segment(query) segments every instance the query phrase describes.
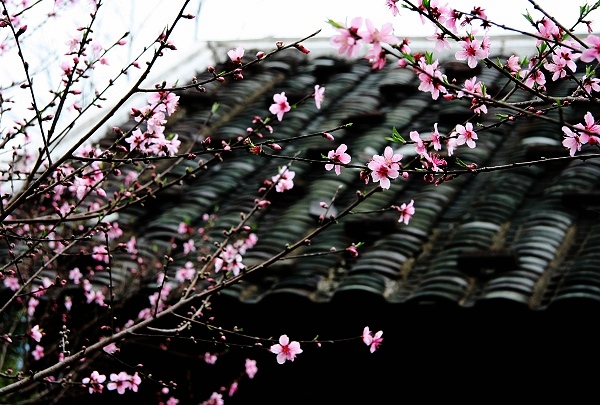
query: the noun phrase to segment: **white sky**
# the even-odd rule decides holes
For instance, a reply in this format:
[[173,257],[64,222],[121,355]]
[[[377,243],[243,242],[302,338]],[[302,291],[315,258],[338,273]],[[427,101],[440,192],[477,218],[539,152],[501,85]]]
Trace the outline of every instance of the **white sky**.
[[[393,23],[396,37],[422,38],[433,33],[433,28],[429,25],[423,26],[417,14],[401,9],[401,16],[394,17],[387,7],[384,0],[305,0],[298,2],[275,0],[193,0],[186,11],[199,17],[194,20],[185,20],[178,26],[172,39],[179,50],[163,59],[170,62],[177,61],[181,66],[183,60],[194,53],[200,45],[209,41],[225,40],[230,41],[271,38],[275,41],[279,39],[299,39],[321,29],[320,38],[329,38],[337,32],[325,22],[330,18],[343,24],[356,17],[370,18],[378,28],[385,22]],[[175,15],[183,0],[108,0],[103,3],[99,24],[94,31],[95,38],[105,46],[115,41],[126,31],[131,31],[132,36],[128,38],[128,44],[111,53],[109,65],[96,68],[93,74],[97,85],[105,83],[143,47],[148,45]],[[36,72],[34,86],[39,94],[48,94],[47,89],[56,87],[56,81],[60,74],[59,65],[67,49],[65,42],[69,34],[76,32],[75,28],[85,23],[90,13],[79,10],[56,22],[51,21],[38,30],[34,20],[30,21],[28,32],[35,40],[28,41],[28,46],[23,49],[32,71]],[[461,11],[469,11],[476,5],[484,8],[490,20],[532,32],[522,14],[529,10],[536,20],[542,17],[527,0],[439,0]],[[540,6],[567,26],[571,26],[578,16],[579,6],[583,4],[584,0],[536,0]],[[23,76],[23,70],[15,52],[3,54],[0,60],[0,88]],[[156,68],[155,73],[175,75],[174,71],[164,65]],[[600,14],[597,10],[590,18],[597,21],[596,31],[600,31]],[[22,95],[26,97],[28,90],[14,89],[16,99]],[[46,0],[42,6],[52,9],[54,1]],[[0,124],[0,131],[10,124],[9,120],[3,120]],[[21,114],[16,106],[11,114],[16,117]],[[43,7],[37,19],[45,18]],[[495,29],[490,33],[501,34],[505,31]],[[188,76],[167,79],[189,80]],[[311,49],[311,42],[306,42],[307,47]],[[126,79],[121,85],[128,85]]]
[[[393,22],[396,36],[415,36],[420,37],[432,34],[430,27],[422,25],[418,16],[406,10],[401,10],[401,15],[394,18],[385,4],[385,0],[304,0],[300,2],[286,2],[279,0],[231,0],[224,2],[220,0],[205,0],[198,20],[200,38],[210,40],[230,40],[248,38],[275,37],[301,37],[323,28],[322,36],[330,36],[334,31],[325,21],[330,18],[342,23],[358,16],[369,18],[378,26],[386,22]],[[526,0],[478,0],[440,0],[441,4],[447,3],[454,8],[463,11],[468,11],[476,5],[485,9],[489,18],[494,21],[526,29],[529,25],[521,15],[528,9],[536,17],[533,6]],[[580,4],[584,4],[584,0],[536,0],[539,5],[566,25],[571,25],[577,18]]]

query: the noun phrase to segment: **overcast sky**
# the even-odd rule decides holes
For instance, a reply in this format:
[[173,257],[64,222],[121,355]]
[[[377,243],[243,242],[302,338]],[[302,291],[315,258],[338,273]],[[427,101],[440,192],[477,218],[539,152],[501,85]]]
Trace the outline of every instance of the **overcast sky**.
[[[311,33],[319,29],[323,29],[322,35],[330,36],[334,30],[324,22],[330,18],[342,23],[358,16],[369,18],[378,25],[387,22],[393,22],[396,36],[423,36],[432,34],[430,27],[424,28],[419,19],[414,13],[402,9],[400,16],[393,17],[383,0],[305,0],[298,2],[275,0],[230,0],[226,2],[219,0],[205,0],[198,20],[200,37],[207,40],[273,37],[300,37]],[[521,15],[528,9],[533,13],[534,9],[527,0],[504,0],[500,1],[484,0],[440,0],[441,4],[447,3],[458,10],[467,11],[476,5],[485,9],[488,16],[491,20],[522,28],[528,28],[527,23]],[[536,0],[539,5],[566,25],[570,25],[577,19],[579,7],[585,1],[575,0],[568,1],[558,0]]]

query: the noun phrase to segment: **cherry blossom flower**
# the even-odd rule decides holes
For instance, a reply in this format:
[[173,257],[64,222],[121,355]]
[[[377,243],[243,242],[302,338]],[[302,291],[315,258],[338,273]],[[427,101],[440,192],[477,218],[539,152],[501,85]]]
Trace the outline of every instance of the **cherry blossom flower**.
[[256,360],[246,359],[245,364],[245,371],[249,378],[253,379],[256,374],[258,370],[256,364]]
[[420,73],[417,75],[421,83],[418,88],[421,91],[432,93],[432,99],[437,100],[440,93],[447,93],[446,88],[442,84],[446,78],[439,69],[439,63],[437,60],[431,64],[427,64],[422,58],[419,62]]
[[319,109],[321,108],[321,104],[324,98],[324,95],[325,87],[320,87],[319,85],[315,85],[314,99],[315,101],[316,108]]
[[362,39],[358,33],[363,21],[361,17],[355,17],[351,22],[350,28],[338,28],[339,34],[331,38],[331,44],[338,47],[338,53],[341,55],[345,53],[348,58],[352,58],[357,56],[360,50],[360,41]]
[[222,394],[216,393],[218,392],[213,392],[213,393],[209,399],[201,403],[200,405],[224,405],[224,401],[222,398]]
[[113,354],[120,350],[119,349],[118,347],[117,347],[115,342],[111,342],[111,343],[103,347],[103,351],[110,354]]
[[427,149],[424,142],[420,137],[419,133],[416,131],[411,131],[410,133],[410,137],[413,142],[415,142],[415,150],[418,155],[424,155],[427,151]]
[[[561,41],[561,30],[550,20],[544,17],[537,24],[538,32],[540,36],[547,39]],[[541,39],[536,42],[536,46],[540,46],[543,41]]]
[[101,245],[102,246],[95,246],[93,247],[93,251],[92,258],[95,260],[103,262],[108,264],[109,262],[109,257],[108,252],[105,246]]
[[469,122],[464,126],[460,124],[456,126],[455,130],[451,135],[459,135],[456,139],[456,145],[458,146],[462,145],[466,143],[469,148],[475,148],[476,145],[474,140],[478,139],[477,135],[475,131],[473,131],[473,125]]
[[237,381],[233,381],[229,388],[228,394],[230,397],[233,396],[238,389],[238,383]]
[[82,379],[82,383],[87,386],[90,394],[97,393],[102,393],[104,387],[102,384],[106,381],[106,376],[98,373],[97,371],[93,371],[90,376],[91,377],[86,377]]
[[341,144],[335,151],[333,150],[329,151],[327,157],[333,163],[329,163],[325,165],[325,170],[329,171],[335,168],[336,175],[341,175],[341,165],[335,163],[347,164],[351,161],[351,157],[349,154],[345,153],[347,149],[347,145]]
[[552,54],[552,62],[547,62],[545,66],[547,70],[554,73],[552,79],[554,81],[567,76],[568,72],[575,72],[577,68],[575,61],[575,56],[569,48],[561,47]]
[[281,335],[279,339],[279,344],[272,345],[270,349],[271,352],[277,355],[277,362],[282,365],[287,360],[294,361],[296,355],[301,353],[304,351],[300,348],[300,344],[296,341],[290,342],[287,335]]
[[193,239],[189,239],[188,241],[183,243],[183,252],[184,256],[186,256],[190,253],[194,251],[196,251],[195,242]]
[[440,134],[437,127],[438,123],[434,123],[434,130],[431,134],[431,141],[436,151],[440,150],[441,148]]
[[176,275],[175,276],[176,280],[182,283],[186,281],[187,280],[192,280],[195,274],[195,270],[194,266],[192,262],[189,261],[185,263],[184,267],[181,268],[176,271]]
[[210,352],[206,352],[204,356],[204,359],[207,364],[209,364],[213,365],[216,363],[217,359],[217,355],[215,354],[211,354]]
[[593,91],[596,92],[600,92],[600,79],[584,75],[581,80],[582,84],[583,87],[585,91],[591,94]]
[[399,10],[396,4],[399,1],[397,0],[386,0],[386,5],[390,10],[391,11],[393,16],[397,16],[399,14]]
[[587,63],[591,62],[595,59],[600,62],[600,37],[593,35],[588,35],[586,41],[592,46],[589,48],[584,50],[580,56],[580,60]]
[[562,141],[563,146],[569,149],[570,156],[574,156],[576,152],[581,150],[582,143],[580,137],[579,133],[573,132],[568,126],[562,126],[562,130],[567,137]]
[[521,70],[521,66],[519,60],[519,56],[513,55],[511,55],[507,60],[506,65],[505,65],[508,69],[511,75],[515,75]]
[[45,356],[45,352],[44,354],[44,349],[42,346],[38,345],[37,344],[35,348],[31,353],[31,354],[37,362],[38,361]]
[[39,304],[39,300],[37,300],[37,299],[33,297],[29,299],[27,306],[27,312],[29,316],[33,316],[35,314],[35,310],[36,308]]
[[381,344],[383,340],[382,336],[383,332],[380,330],[373,336],[371,331],[370,331],[368,326],[363,329],[362,339],[365,344],[370,347],[370,352],[373,353],[378,349]]
[[138,374],[137,372],[132,376],[131,377],[131,385],[130,389],[134,392],[138,392],[138,388],[141,382],[141,378]]
[[398,222],[404,222],[405,225],[407,225],[414,214],[415,212],[414,204],[414,200],[411,200],[409,204],[403,203],[400,207],[394,206],[395,209],[399,212],[400,212],[400,216],[398,220]]
[[284,92],[273,96],[274,103],[270,106],[269,110],[272,114],[276,114],[279,121],[282,121],[283,115],[287,112],[291,110],[291,108],[288,102]]
[[295,176],[295,172],[289,170],[287,166],[284,166],[279,169],[279,174],[272,177],[272,181],[277,185],[275,187],[277,192],[283,192],[292,189],[294,185],[293,180]]
[[227,53],[233,63],[241,63],[244,53],[244,48],[240,46],[232,50],[229,50]]
[[119,394],[124,394],[126,389],[131,389],[132,385],[131,378],[133,377],[123,371],[118,374],[112,373],[110,377],[111,382],[107,384],[107,389],[112,391],[116,389]]
[[399,154],[394,154],[393,150],[389,145],[384,151],[384,156],[375,155],[368,164],[368,168],[372,171],[371,175],[374,182],[380,182],[380,186],[384,189],[389,189],[390,185],[390,179],[394,179],[398,177],[400,173],[399,172],[400,167],[399,163],[403,156]]
[[583,132],[579,135],[579,139],[581,144],[585,144],[589,142],[589,140],[593,133],[600,134],[600,126],[595,120],[592,114],[588,111],[584,117],[585,125],[580,123],[575,125],[575,128],[581,129]]
[[538,86],[542,86],[546,83],[546,79],[542,71],[538,69],[532,71],[528,70],[524,70],[522,73],[523,77],[526,77],[525,81],[525,85],[530,88],[533,88],[534,84],[537,84]]
[[4,278],[3,282],[4,286],[12,290],[13,291],[17,291],[20,287],[18,278],[13,276],[9,276],[9,277]]
[[477,65],[479,59],[484,59],[489,55],[489,51],[486,51],[482,46],[482,44],[479,40],[468,37],[460,43],[463,49],[456,52],[454,57],[458,60],[467,60],[467,63],[470,68],[475,68]]
[[450,50],[451,46],[450,42],[446,39],[446,35],[443,33],[437,32],[432,35],[428,36],[426,36],[426,39],[430,40],[435,41],[435,49],[437,52],[441,52],[446,49]]
[[366,18],[365,23],[367,29],[362,31],[358,32],[358,34],[364,41],[373,45],[373,52],[379,54],[382,50],[381,43],[392,44],[396,44],[400,41],[396,37],[392,35],[393,30],[393,26],[391,23],[387,23],[383,24],[381,30],[376,29],[371,20]]
[[359,254],[356,246],[354,245],[348,246],[345,250],[349,252],[351,256],[351,257],[355,258],[359,256]]
[[31,328],[31,329],[28,333],[30,337],[34,340],[39,343],[40,342],[42,337],[43,337],[43,334],[40,329],[39,325],[35,325],[35,326]]

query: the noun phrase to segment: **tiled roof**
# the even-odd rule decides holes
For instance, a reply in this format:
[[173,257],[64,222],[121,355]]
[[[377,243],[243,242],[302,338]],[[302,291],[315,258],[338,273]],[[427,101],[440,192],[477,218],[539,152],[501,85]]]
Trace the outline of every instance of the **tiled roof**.
[[[355,259],[346,254],[319,255],[283,260],[221,292],[234,301],[256,303],[268,297],[290,295],[308,302],[330,302],[364,295],[391,303],[432,303],[469,307],[504,302],[537,310],[580,300],[600,301],[600,226],[598,215],[600,160],[563,160],[493,172],[463,175],[435,186],[418,174],[392,182],[391,188],[375,194],[356,207],[356,213],[341,220],[293,255],[324,252],[335,246],[339,251],[355,242],[365,242]],[[245,134],[254,116],[266,116],[273,94],[284,91],[292,102],[312,93],[315,83],[326,86],[325,100],[320,111],[310,102],[286,114],[282,123],[272,122],[275,140],[332,129],[350,122],[354,125],[335,132],[334,143],[317,136],[282,145],[282,151],[273,154],[317,159],[341,143],[346,143],[355,163],[366,163],[373,154],[382,152],[394,126],[402,135],[414,130],[428,134],[436,121],[442,134],[468,119],[482,124],[476,149],[458,149],[460,160],[482,167],[513,163],[544,157],[567,156],[559,125],[525,117],[496,129],[495,113],[508,113],[491,107],[488,115],[473,118],[467,101],[433,101],[429,93],[420,92],[415,74],[391,64],[376,72],[364,61],[348,61],[330,57],[309,58],[299,53],[287,53],[244,70],[244,80],[215,84],[205,93],[190,90],[180,94],[180,112],[168,130],[178,134],[184,144],[210,136],[213,145]],[[204,213],[216,213],[219,222],[208,233],[216,239],[239,220],[239,212],[252,208],[259,186],[290,161],[256,156],[241,150],[223,154],[223,161],[141,206],[135,206],[120,213],[120,222],[137,236],[140,255],[150,258],[167,249],[183,220],[196,228],[205,226]],[[249,221],[260,241],[244,255],[244,263],[250,268],[302,238],[318,225],[321,201],[335,199],[332,209],[342,209],[355,199],[357,191],[375,187],[359,179],[358,170],[344,169],[340,176],[324,170],[324,165],[295,160],[291,168],[296,173],[294,189],[270,197],[272,203]],[[459,83],[475,75],[486,84],[489,94],[506,91],[502,77],[495,70],[481,67],[473,71],[456,62],[444,64],[445,73]],[[409,225],[400,224],[395,210],[381,210],[413,200],[416,212]],[[123,252],[112,275],[130,292],[128,255]],[[587,110],[584,106],[562,110],[564,119],[575,124]],[[568,94],[574,83],[564,82],[549,85],[550,94]],[[199,164],[188,159],[172,171],[175,176]],[[189,259],[175,251],[172,273]],[[406,157],[416,156],[412,144],[398,149]],[[220,107],[201,132],[215,101]],[[526,100],[526,94],[518,91],[510,100]],[[153,289],[152,276],[138,285]],[[98,273],[95,282],[109,283]],[[202,235],[196,235],[196,246],[200,246]],[[559,118],[555,110],[546,115]],[[211,154],[199,154],[206,161]]]

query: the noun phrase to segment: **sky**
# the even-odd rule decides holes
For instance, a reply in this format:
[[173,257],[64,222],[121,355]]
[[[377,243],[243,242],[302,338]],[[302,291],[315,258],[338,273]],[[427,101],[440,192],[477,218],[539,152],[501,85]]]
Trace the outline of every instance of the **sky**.
[[[199,46],[214,41],[230,41],[233,48],[235,41],[270,38],[276,40],[300,39],[320,29],[319,37],[326,39],[336,34],[336,30],[325,22],[330,18],[344,25],[356,17],[370,18],[377,28],[387,22],[393,23],[395,37],[422,38],[433,33],[434,29],[429,25],[424,26],[416,14],[402,9],[399,16],[393,16],[383,0],[304,0],[300,2],[273,0],[192,0],[186,11],[197,16],[195,20],[183,20],[171,38],[178,50],[169,58],[163,59],[181,61],[196,51]],[[110,52],[110,64],[97,69],[92,73],[99,83],[107,82],[127,61],[131,61],[141,48],[148,45],[176,14],[184,0],[120,0],[104,2],[97,28],[94,32],[95,39],[107,46],[117,40],[126,30],[131,32],[126,45]],[[27,35],[37,39],[29,41],[24,51],[35,77],[34,84],[40,94],[49,94],[43,88],[56,88],[56,79],[60,77],[60,61],[65,58],[66,40],[70,33],[77,33],[76,28],[84,24],[90,12],[74,11],[56,22],[48,20],[43,26],[36,26],[35,19],[31,19]],[[483,7],[490,19],[513,27],[532,31],[521,14],[531,10],[535,20],[541,18],[541,13],[534,13],[533,6],[526,0],[478,0],[439,0],[459,10],[468,11],[477,6]],[[558,17],[568,27],[576,20],[582,0],[537,0],[538,4],[550,14]],[[22,66],[15,52],[0,52],[0,87],[5,89],[13,81],[18,81],[23,74]],[[45,19],[47,14],[56,4],[54,0],[45,0],[40,7],[39,19]],[[156,71],[173,76],[173,71],[159,66]],[[490,34],[504,34],[503,30],[491,29]],[[20,113],[16,108],[9,113],[18,118]],[[600,21],[597,10],[590,19]],[[131,81],[130,77],[123,82],[123,89]],[[9,121],[5,119],[0,123],[4,129]],[[13,89],[27,96],[27,90]],[[86,90],[93,91],[93,86]]]
[[[204,0],[199,18],[199,31],[201,39],[212,40],[230,40],[246,38],[277,37],[301,37],[323,28],[322,36],[329,36],[335,31],[324,22],[330,18],[342,23],[358,16],[371,19],[376,25],[390,22],[394,24],[396,36],[420,36],[431,35],[430,28],[424,29],[418,17],[411,12],[401,9],[401,15],[394,17],[386,6],[384,0],[304,0],[300,2],[284,2],[280,0],[264,0],[248,1],[230,0],[225,3],[219,0]],[[467,11],[476,6],[484,8],[491,20],[526,29],[529,25],[521,15],[527,10],[534,11],[532,6],[527,0],[505,0],[501,1],[483,0],[440,0],[441,5],[447,3],[456,9]],[[579,0],[566,1],[560,0],[537,0],[537,3],[551,15],[558,17],[568,25],[577,19],[579,5],[584,3]],[[227,4],[227,12],[224,12],[224,4]]]

